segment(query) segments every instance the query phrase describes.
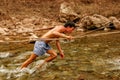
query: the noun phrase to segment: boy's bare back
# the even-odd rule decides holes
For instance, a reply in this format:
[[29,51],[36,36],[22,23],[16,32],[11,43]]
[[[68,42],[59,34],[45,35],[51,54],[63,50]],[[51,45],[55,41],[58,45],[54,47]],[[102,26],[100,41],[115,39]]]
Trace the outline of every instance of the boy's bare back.
[[[57,26],[55,27],[51,30],[44,34],[41,38],[44,39],[55,38],[57,38],[62,37],[60,36],[64,34],[61,32],[64,32],[64,26]],[[47,43],[51,41],[52,40],[45,40],[46,43],[47,41]]]

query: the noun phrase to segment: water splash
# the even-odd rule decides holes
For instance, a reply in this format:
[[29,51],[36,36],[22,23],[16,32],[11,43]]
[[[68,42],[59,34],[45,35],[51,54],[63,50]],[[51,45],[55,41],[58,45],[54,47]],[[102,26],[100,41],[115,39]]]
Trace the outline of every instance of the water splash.
[[14,58],[16,58],[16,60],[21,59],[26,59],[24,58],[32,53],[32,51],[28,51],[24,53],[22,53]]
[[[39,64],[42,64],[44,60],[39,60],[35,62],[34,61],[35,65],[34,67],[30,69],[31,68],[25,68],[22,70],[19,68],[13,69],[9,69],[3,65],[1,65],[0,69],[0,73],[7,75],[6,79],[11,79],[12,77],[17,78],[23,76],[27,74],[32,74],[38,71],[41,72],[41,71],[45,71],[47,68],[48,64],[47,63],[45,64],[41,67],[39,69],[35,67]],[[18,65],[18,64],[17,63],[17,65]]]
[[6,58],[12,56],[12,54],[8,52],[0,52],[0,58]]
[[120,70],[120,58],[115,58],[111,59],[108,59],[107,62],[109,64],[113,66],[108,69],[111,70]]

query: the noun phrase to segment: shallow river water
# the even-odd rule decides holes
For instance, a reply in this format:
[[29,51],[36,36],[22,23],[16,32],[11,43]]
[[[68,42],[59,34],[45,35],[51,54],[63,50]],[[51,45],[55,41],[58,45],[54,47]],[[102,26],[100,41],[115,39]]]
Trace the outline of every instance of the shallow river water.
[[[0,80],[120,80],[120,34],[113,34],[115,35],[110,35],[104,36],[84,38],[80,39],[76,39],[72,41],[61,41],[61,44],[63,51],[64,49],[65,57],[64,59],[61,59],[59,55],[58,56],[56,59],[49,63],[45,65],[40,69],[33,73],[31,73],[21,72],[19,69],[20,65],[27,59],[32,52],[33,46],[33,44],[13,43],[0,43]],[[31,64],[28,67],[28,72],[31,72],[33,68],[34,68],[36,64],[41,63],[41,61],[45,58],[49,56],[47,53],[46,55],[39,57]],[[51,44],[54,49],[56,49],[55,45],[52,42]]]

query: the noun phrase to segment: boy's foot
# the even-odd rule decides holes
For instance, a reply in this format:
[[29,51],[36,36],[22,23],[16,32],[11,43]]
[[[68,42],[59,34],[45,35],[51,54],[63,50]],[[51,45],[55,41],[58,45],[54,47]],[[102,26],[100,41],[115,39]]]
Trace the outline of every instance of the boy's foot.
[[20,72],[27,73],[31,72],[30,71],[30,69],[28,68],[24,68],[20,70]]

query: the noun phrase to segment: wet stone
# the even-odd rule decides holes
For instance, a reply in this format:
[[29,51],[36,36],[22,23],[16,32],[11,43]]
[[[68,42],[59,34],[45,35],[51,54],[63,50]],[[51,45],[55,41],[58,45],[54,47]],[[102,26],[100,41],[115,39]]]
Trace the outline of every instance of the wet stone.
[[29,75],[25,74],[16,79],[17,80],[27,80],[27,79]]
[[46,74],[41,77],[52,79],[51,80],[55,78],[55,77],[54,73],[48,73],[50,74]]
[[0,79],[8,75],[4,73],[0,73],[0,77],[2,77]]

